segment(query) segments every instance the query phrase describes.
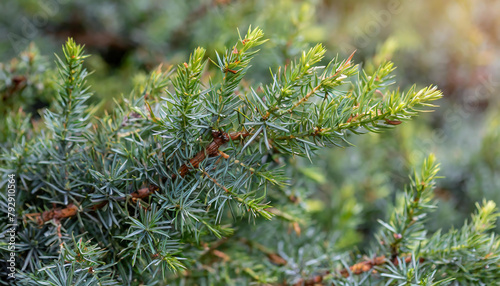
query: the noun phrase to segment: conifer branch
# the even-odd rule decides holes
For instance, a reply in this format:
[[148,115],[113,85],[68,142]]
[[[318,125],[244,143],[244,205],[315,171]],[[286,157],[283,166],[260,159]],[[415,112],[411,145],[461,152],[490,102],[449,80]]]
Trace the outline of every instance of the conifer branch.
[[[322,88],[327,81],[337,77],[338,76],[348,68],[351,66],[351,61],[356,51],[354,51],[344,62],[336,71],[334,74],[326,78],[322,79],[321,83],[315,87],[310,91],[302,98],[296,102],[293,106],[288,109],[283,111],[279,114],[280,116],[284,114],[293,112],[293,110],[309,99],[312,95],[316,94],[316,92]],[[266,112],[266,117],[267,119],[268,115]]]
[[[177,173],[181,177],[185,177],[188,173],[190,169],[198,168],[199,164],[208,156],[213,156],[217,155],[220,147],[231,140],[243,139],[251,134],[246,131],[227,133],[219,131],[213,131],[213,141],[203,150],[197,153],[189,162],[189,164],[184,164],[179,168]],[[73,203],[64,208],[56,208],[38,213],[25,214],[25,217],[38,223],[41,224],[51,220],[59,221],[59,220],[77,215],[79,209]],[[150,186],[142,188],[130,194],[130,196],[133,200],[146,198],[158,190],[159,190],[159,186],[151,185]],[[95,211],[107,205],[108,201],[103,201],[86,209],[86,211]],[[126,199],[126,197],[118,197],[114,200],[122,201]],[[177,174],[172,174],[172,180],[176,180]],[[209,178],[213,180],[205,171],[203,171]],[[245,201],[236,196],[241,202]],[[230,192],[222,186],[220,186],[228,192]]]
[[[388,61],[368,73],[352,62],[353,54],[345,60],[335,58],[325,66],[318,66],[326,51],[321,44],[304,51],[298,59],[271,73],[271,83],[252,88],[244,80],[259,46],[265,42],[261,29],[251,29],[214,61],[221,74],[205,82],[206,53],[203,48],[196,48],[186,62],[163,72],[161,66],[139,82],[128,98],[117,102],[115,111],[90,119],[93,109],[86,106],[89,90],[85,83],[86,71],[82,66],[83,48],[71,40],[63,47],[64,57],[57,58],[61,84],[55,106],[43,116],[48,127],[34,138],[26,138],[28,123],[19,116],[11,120],[9,129],[18,124],[22,129],[12,146],[14,155],[2,154],[0,160],[8,166],[0,170],[4,174],[15,170],[20,176],[18,204],[29,209],[18,213],[31,222],[19,227],[20,261],[33,272],[24,276],[33,284],[76,284],[86,279],[97,285],[178,283],[183,284],[246,284],[253,282],[270,285],[361,284],[368,279],[375,283],[439,285],[457,278],[458,283],[492,282],[500,276],[500,241],[491,231],[498,216],[494,202],[485,202],[461,229],[428,235],[424,217],[436,206],[433,190],[438,168],[434,156],[429,156],[404,192],[399,193],[392,215],[385,221],[380,220],[381,228],[376,237],[378,245],[368,251],[369,257],[344,264],[340,252],[357,238],[354,215],[361,211],[354,198],[340,201],[341,209],[332,215],[322,201],[326,196],[309,197],[312,181],[327,184],[315,170],[306,172],[294,157],[301,156],[315,162],[314,152],[326,146],[345,146],[348,136],[393,128],[417,115],[441,97],[441,92],[432,86],[420,89],[414,86],[404,92],[392,88],[394,65]],[[97,244],[83,242],[90,237],[99,237]],[[46,258],[59,255],[59,260],[48,264]],[[21,77],[13,88],[22,88],[24,81]],[[338,233],[329,232],[332,225],[339,226]],[[254,220],[251,226],[242,217]],[[8,209],[4,203],[0,210]]]
[[435,161],[435,157],[431,154],[424,163],[420,175],[416,172],[412,179],[412,183],[409,188],[405,193],[404,198],[404,203],[395,210],[388,224],[379,220],[388,233],[382,235],[381,241],[388,244],[392,260],[399,256],[402,247],[404,252],[409,252],[412,248],[410,243],[416,238],[421,238],[425,236],[425,232],[423,222],[427,211],[431,210],[435,207],[431,202],[433,198],[434,178],[435,180],[439,168]]

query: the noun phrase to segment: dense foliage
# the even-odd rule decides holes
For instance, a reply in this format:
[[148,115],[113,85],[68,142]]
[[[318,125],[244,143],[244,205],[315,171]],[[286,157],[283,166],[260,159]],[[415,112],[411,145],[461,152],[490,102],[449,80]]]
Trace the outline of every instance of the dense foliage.
[[[88,73],[83,64],[87,57],[82,47],[70,39],[63,48],[63,55],[57,58],[58,83],[29,91],[17,90],[28,100],[38,93],[57,91],[55,102],[43,115],[43,124],[35,123],[21,113],[6,118],[6,140],[2,141],[2,175],[17,174],[16,212],[19,218],[18,264],[21,271],[18,283],[30,285],[152,285],[156,284],[207,285],[287,284],[306,285],[330,281],[337,285],[402,285],[439,285],[453,283],[492,283],[498,279],[499,238],[490,232],[497,216],[494,202],[486,201],[479,205],[471,220],[458,230],[428,233],[424,218],[435,206],[435,180],[438,169],[434,156],[414,165],[415,172],[405,188],[397,193],[394,205],[371,239],[373,243],[363,249],[364,257],[357,256],[350,240],[357,239],[356,205],[349,197],[349,189],[341,190],[343,197],[333,200],[342,215],[331,218],[320,213],[329,209],[317,204],[323,198],[308,188],[303,175],[317,181],[323,180],[320,172],[304,167],[299,158],[318,162],[317,152],[326,147],[345,147],[360,134],[405,127],[402,123],[429,108],[442,92],[431,86],[420,89],[414,86],[405,91],[393,88],[393,63],[384,62],[368,71],[353,64],[351,57],[323,62],[325,47],[317,45],[301,53],[287,65],[272,69],[269,84],[253,85],[242,79],[251,72],[250,63],[265,40],[261,29],[249,29],[235,44],[207,60],[205,48],[195,48],[187,61],[174,68],[159,67],[137,84],[131,93],[116,101],[116,109],[99,115],[97,105],[90,103],[92,92],[86,81]],[[207,65],[215,65],[220,74],[209,79],[203,76]],[[6,194],[2,193],[1,212],[8,213]],[[2,230],[8,227],[7,215],[1,215]],[[39,81],[49,80],[53,73],[41,73]]]

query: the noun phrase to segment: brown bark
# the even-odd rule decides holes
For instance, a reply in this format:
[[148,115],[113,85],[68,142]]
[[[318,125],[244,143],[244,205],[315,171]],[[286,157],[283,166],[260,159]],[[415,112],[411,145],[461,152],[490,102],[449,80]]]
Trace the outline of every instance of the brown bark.
[[[340,270],[340,274],[344,277],[349,277],[351,272],[354,275],[359,275],[367,272],[371,270],[376,266],[385,264],[388,261],[384,255],[381,255],[369,260],[362,261],[355,264],[349,267],[349,269],[345,268]],[[328,271],[323,274],[316,275],[310,278],[305,278],[301,279],[293,285],[298,286],[304,286],[325,285],[322,282],[326,276],[331,273]],[[403,257],[405,263],[410,263],[412,258],[411,254]],[[397,258],[393,260],[394,265],[398,265],[398,261]],[[422,257],[419,261],[423,261]]]
[[[243,139],[251,134],[248,132],[236,132],[228,133],[221,131],[212,131],[213,141],[205,148],[199,152],[190,160],[188,164],[183,164],[178,170],[179,177],[185,177],[192,168],[197,168],[202,161],[206,159],[207,156],[213,156],[217,155],[220,147],[231,140]],[[64,208],[55,208],[39,213],[26,214],[25,216],[30,219],[42,224],[53,219],[57,221],[66,218],[74,216],[78,213],[78,208],[75,204],[70,204]],[[142,199],[147,197],[158,190],[160,186],[150,185],[133,192],[130,196],[133,200]],[[94,211],[103,207],[108,204],[108,201],[103,201],[92,206],[87,210]],[[177,175],[173,174],[171,179],[175,179]]]

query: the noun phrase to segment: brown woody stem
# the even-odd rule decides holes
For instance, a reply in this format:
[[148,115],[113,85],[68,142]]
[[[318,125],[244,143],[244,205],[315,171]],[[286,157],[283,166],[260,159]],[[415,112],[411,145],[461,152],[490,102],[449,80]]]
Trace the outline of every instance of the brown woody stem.
[[[248,131],[227,133],[222,131],[212,131],[213,141],[205,148],[199,152],[190,160],[188,164],[183,164],[178,170],[179,177],[185,177],[192,168],[197,168],[202,161],[208,156],[214,156],[218,155],[219,148],[226,143],[232,140],[242,139],[250,135]],[[37,223],[42,224],[48,221],[53,220],[58,221],[62,219],[74,216],[78,213],[78,207],[72,203],[63,208],[55,208],[43,212],[26,214],[25,217],[37,222]],[[130,194],[131,200],[143,199],[147,197],[158,190],[160,188],[155,185],[149,185],[148,187],[144,187]],[[85,210],[90,211],[94,211],[100,209],[109,203],[108,201],[102,201]],[[174,173],[172,177],[172,181],[178,176]],[[120,200],[124,200],[127,198],[123,197],[116,199]]]
[[[355,275],[359,275],[367,272],[372,270],[376,266],[382,265],[387,263],[388,259],[383,255],[381,255],[369,260],[362,261],[355,264],[347,268],[340,270],[340,274],[344,277],[348,277],[352,274]],[[303,285],[307,286],[320,285],[326,277],[332,274],[328,271],[323,274],[316,275],[310,278],[306,278],[300,279],[297,283],[293,284],[296,286]],[[412,255],[408,255],[403,258],[406,264],[412,261]],[[392,261],[395,265],[398,265],[398,260],[397,258]]]

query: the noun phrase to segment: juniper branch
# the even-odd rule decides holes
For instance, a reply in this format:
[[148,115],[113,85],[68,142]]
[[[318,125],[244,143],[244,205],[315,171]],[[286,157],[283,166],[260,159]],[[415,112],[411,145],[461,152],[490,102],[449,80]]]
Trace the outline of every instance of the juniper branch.
[[[229,134],[218,131],[214,131],[213,134],[214,139],[205,149],[197,153],[189,162],[189,164],[183,164],[178,170],[176,174],[172,174],[172,181],[176,178],[178,173],[179,177],[185,177],[191,168],[192,169],[197,168],[202,161],[208,156],[213,156],[217,155],[220,147],[231,140],[243,139],[251,134],[247,132],[233,132]],[[58,221],[62,219],[74,216],[78,213],[78,207],[73,204],[71,204],[64,208],[56,208],[39,213],[35,213],[25,214],[25,217],[35,221],[41,224],[51,220],[55,220]],[[149,186],[138,190],[130,194],[130,198],[135,199],[144,199],[160,189],[158,185],[151,185]],[[107,205],[108,201],[103,201],[86,209],[86,211],[94,211]],[[126,197],[118,197],[114,200],[126,200]]]

